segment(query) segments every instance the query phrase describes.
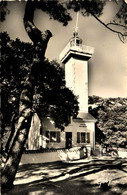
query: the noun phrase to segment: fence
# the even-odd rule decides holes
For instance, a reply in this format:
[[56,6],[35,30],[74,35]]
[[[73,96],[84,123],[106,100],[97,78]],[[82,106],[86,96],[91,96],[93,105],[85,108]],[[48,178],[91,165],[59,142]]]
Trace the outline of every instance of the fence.
[[51,162],[60,161],[77,160],[83,158],[87,157],[86,156],[86,152],[84,149],[84,151],[79,148],[75,149],[56,149],[50,150],[52,149],[39,150],[41,151],[37,150],[33,150],[29,151],[30,150],[25,151],[23,155],[22,156],[20,164],[31,164],[42,163]]

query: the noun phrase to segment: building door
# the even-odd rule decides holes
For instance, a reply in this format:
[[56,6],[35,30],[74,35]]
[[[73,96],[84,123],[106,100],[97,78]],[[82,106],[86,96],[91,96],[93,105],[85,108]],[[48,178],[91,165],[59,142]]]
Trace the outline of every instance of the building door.
[[72,132],[66,132],[66,148],[71,148],[72,146]]

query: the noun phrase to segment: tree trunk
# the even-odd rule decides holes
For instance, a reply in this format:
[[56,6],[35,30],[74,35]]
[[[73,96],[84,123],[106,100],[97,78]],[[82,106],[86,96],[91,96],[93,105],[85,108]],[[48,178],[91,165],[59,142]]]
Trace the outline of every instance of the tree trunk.
[[39,70],[40,65],[43,65],[44,61],[44,57],[47,46],[49,40],[52,35],[50,31],[48,30],[43,33],[38,29],[36,27],[33,22],[34,11],[36,6],[35,2],[27,1],[26,6],[24,18],[24,25],[27,33],[30,38],[34,44],[35,50],[35,54],[33,58],[33,62],[31,68],[31,70],[28,75],[24,84],[24,87],[22,92],[20,96],[19,109],[19,116],[17,128],[17,132],[9,152],[8,158],[6,163],[2,171],[2,183],[1,181],[2,186],[2,190],[4,190],[8,189],[12,187],[21,157],[24,149],[24,145],[28,137],[29,130],[31,125],[31,120],[33,115],[32,106],[33,97],[34,93],[34,89],[36,82],[37,77],[39,73],[40,69]]
[[16,121],[15,116],[12,117],[11,128],[11,132],[7,141],[5,148],[5,153],[8,154],[12,141],[15,134],[15,127]]

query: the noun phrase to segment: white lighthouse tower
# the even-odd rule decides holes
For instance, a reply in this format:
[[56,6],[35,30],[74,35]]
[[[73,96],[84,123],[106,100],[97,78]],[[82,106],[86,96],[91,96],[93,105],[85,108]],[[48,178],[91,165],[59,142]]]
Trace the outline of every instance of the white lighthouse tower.
[[[79,113],[76,119],[72,119],[71,122],[70,126],[69,126],[65,129],[66,135],[66,144],[67,142],[68,137],[72,139],[72,141],[71,145],[74,146],[73,142],[78,144],[77,145],[85,145],[89,144],[93,149],[95,145],[95,124],[96,120],[88,113],[88,61],[92,56],[94,52],[94,48],[82,44],[83,42],[81,38],[79,38],[78,33],[78,16],[77,14],[76,28],[73,34],[73,36],[69,42],[60,54],[59,58],[62,63],[64,64],[66,85],[69,89],[71,89],[76,96],[78,96],[79,108]],[[72,130],[72,135],[68,132],[71,132]]]
[[61,62],[65,65],[65,74],[66,86],[71,89],[74,93],[74,94],[78,96],[79,106],[79,115],[82,119],[83,115],[83,114],[88,113],[88,61],[92,56],[92,55],[94,52],[94,48],[87,46],[83,45],[82,42],[82,38],[81,40],[78,36],[77,24],[76,27],[76,28],[72,38],[70,41],[61,53],[59,57]]

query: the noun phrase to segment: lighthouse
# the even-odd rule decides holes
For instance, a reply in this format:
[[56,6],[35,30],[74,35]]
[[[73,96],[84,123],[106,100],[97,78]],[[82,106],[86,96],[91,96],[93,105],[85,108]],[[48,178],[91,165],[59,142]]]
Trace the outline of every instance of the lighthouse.
[[65,128],[65,132],[66,148],[68,148],[69,143],[68,145],[69,140],[73,140],[72,141],[69,146],[75,146],[88,145],[92,148],[96,147],[95,146],[95,122],[96,122],[95,118],[88,113],[88,62],[92,56],[94,52],[94,48],[89,46],[83,45],[83,41],[78,35],[78,14],[77,16],[76,27],[72,37],[61,53],[60,52],[59,58],[61,62],[64,66],[65,72],[65,77],[66,85],[69,89],[73,91],[74,95],[78,96],[79,108],[79,113],[76,119],[72,119],[70,124],[69,126]]
[[61,62],[64,64],[65,71],[65,75],[66,85],[70,90],[72,90],[75,95],[78,96],[79,108],[79,114],[78,116],[82,118],[87,112],[88,114],[88,61],[92,56],[92,55],[94,52],[94,48],[93,48],[89,46],[83,45],[83,42],[81,38],[79,38],[77,29],[73,34],[73,36],[65,48],[64,48],[59,57]]
[[[68,149],[74,147],[80,147],[85,146],[91,150],[95,148],[95,124],[96,120],[93,116],[89,114],[88,109],[88,85],[89,87],[88,78],[88,63],[92,56],[94,52],[94,48],[89,46],[83,45],[83,41],[78,35],[78,18],[77,16],[76,27],[72,37],[67,44],[60,54],[59,58],[64,67],[65,73],[66,86],[78,97],[79,107],[79,112],[77,118],[71,118],[69,125],[65,127],[64,131],[55,127],[54,123],[52,118],[48,116],[43,117],[41,126],[43,127],[43,131],[40,132],[40,125],[38,122],[38,131],[34,131],[30,131],[29,136],[28,149],[37,149],[40,147],[44,147],[50,149],[50,148],[55,149],[64,148]],[[33,142],[33,133],[34,135],[34,144]],[[41,136],[42,142],[39,142]],[[35,132],[39,133],[35,135]],[[37,143],[37,146],[34,145]],[[36,127],[37,129],[37,124]]]

